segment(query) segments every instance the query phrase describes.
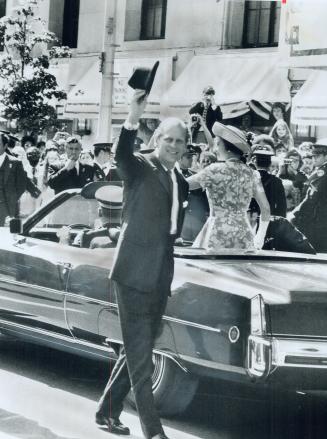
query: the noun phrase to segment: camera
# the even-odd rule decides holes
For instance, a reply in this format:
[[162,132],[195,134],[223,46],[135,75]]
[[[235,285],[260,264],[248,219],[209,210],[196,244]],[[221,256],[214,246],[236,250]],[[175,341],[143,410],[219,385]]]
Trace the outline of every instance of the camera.
[[191,117],[191,121],[194,123],[195,122],[199,122],[199,119],[197,115],[192,115]]
[[292,163],[292,159],[286,158],[285,158],[283,162],[284,165],[290,165]]

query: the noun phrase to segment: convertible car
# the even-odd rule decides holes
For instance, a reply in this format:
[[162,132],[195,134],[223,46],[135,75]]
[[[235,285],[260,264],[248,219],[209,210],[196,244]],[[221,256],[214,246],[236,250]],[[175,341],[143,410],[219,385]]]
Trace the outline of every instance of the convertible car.
[[[159,411],[165,415],[181,413],[194,397],[199,380],[204,377],[247,384],[254,387],[269,386],[305,391],[327,388],[327,257],[268,251],[208,254],[203,250],[182,245],[175,248],[175,277],[159,337],[156,341],[154,356],[153,389]],[[81,247],[75,237],[83,230],[91,229],[97,217],[97,201],[82,189],[63,191],[24,221],[14,220],[11,225],[0,229],[0,330],[3,335],[103,359],[115,359],[122,341],[115,295],[108,277],[115,249],[115,239],[109,248],[90,249]],[[61,243],[62,230],[69,230],[69,241]]]

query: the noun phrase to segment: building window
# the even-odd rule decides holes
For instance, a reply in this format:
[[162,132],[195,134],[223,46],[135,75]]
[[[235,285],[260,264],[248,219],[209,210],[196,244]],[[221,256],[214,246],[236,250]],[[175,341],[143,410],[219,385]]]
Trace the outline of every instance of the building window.
[[142,8],[141,31],[141,38],[139,38],[143,40],[152,39],[161,39],[165,37],[166,17],[167,0],[143,0]]
[[62,45],[67,46],[71,48],[77,48],[78,34],[78,25],[80,0],[65,0],[63,18]]
[[50,4],[49,17],[49,30],[55,33],[61,44],[65,46],[69,46],[71,48],[77,48],[78,34],[78,28],[79,12],[80,0],[51,0]]
[[125,41],[151,40],[154,39],[163,39],[165,36],[166,18],[167,0],[126,0],[125,29],[125,35],[124,37]]
[[243,47],[247,48],[252,47],[269,47],[278,46],[279,34],[280,18],[281,4],[277,1],[245,1],[244,29],[243,34]]
[[0,18],[6,15],[6,0],[0,0]]

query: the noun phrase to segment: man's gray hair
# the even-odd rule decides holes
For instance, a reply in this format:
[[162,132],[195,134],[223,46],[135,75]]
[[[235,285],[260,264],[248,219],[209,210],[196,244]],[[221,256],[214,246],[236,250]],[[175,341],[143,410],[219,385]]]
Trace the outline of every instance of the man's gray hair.
[[189,130],[187,124],[180,119],[175,117],[170,117],[163,120],[155,131],[154,134],[155,141],[157,138],[165,133],[167,129],[173,126],[179,127],[185,131],[185,142],[188,143],[189,137]]

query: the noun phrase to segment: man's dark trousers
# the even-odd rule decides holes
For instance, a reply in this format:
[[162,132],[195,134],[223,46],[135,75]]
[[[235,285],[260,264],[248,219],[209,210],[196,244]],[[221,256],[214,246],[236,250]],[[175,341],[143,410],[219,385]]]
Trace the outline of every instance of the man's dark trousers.
[[158,335],[162,318],[167,302],[173,270],[173,246],[167,250],[167,257],[163,266],[157,288],[151,292],[143,292],[115,282],[115,287],[124,345],[99,404],[98,413],[114,418],[119,417],[123,409],[123,402],[132,386],[143,432],[146,438],[151,438],[157,434],[163,432],[160,420],[154,405],[151,376],[153,371],[152,352],[156,336]]

